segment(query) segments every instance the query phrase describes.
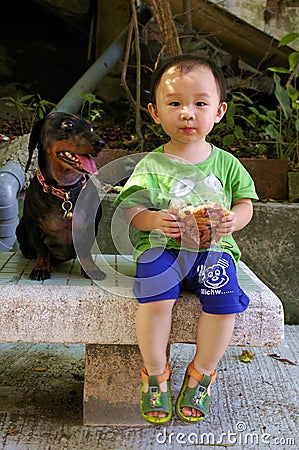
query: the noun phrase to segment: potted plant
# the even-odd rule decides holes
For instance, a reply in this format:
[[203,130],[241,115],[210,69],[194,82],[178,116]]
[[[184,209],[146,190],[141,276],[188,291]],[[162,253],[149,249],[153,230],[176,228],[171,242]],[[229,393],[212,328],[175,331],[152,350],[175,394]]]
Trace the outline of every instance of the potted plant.
[[[242,92],[231,92],[227,111],[223,121],[218,124],[214,129],[212,140],[230,151],[237,156],[250,173],[254,179],[259,197],[263,199],[286,200],[288,193],[287,183],[289,171],[298,168],[299,151],[298,132],[299,128],[298,109],[299,94],[295,84],[298,74],[299,52],[292,52],[289,56],[289,68],[277,67],[271,67],[267,70],[273,71],[274,104],[268,107],[260,103],[256,104],[249,96]],[[292,33],[281,40],[279,46],[285,45],[298,37],[299,33]],[[288,75],[287,79],[283,85],[282,80],[278,73]]]

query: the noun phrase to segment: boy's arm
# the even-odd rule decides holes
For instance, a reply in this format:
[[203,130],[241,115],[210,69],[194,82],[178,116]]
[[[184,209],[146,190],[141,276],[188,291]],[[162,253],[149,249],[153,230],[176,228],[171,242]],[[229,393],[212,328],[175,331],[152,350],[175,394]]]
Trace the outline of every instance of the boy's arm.
[[244,198],[234,202],[231,210],[229,215],[225,216],[222,221],[218,226],[216,232],[218,236],[223,237],[227,236],[231,234],[235,231],[241,230],[243,228],[249,223],[252,217],[253,213],[253,207],[252,202],[250,198]]
[[177,221],[175,216],[171,214],[166,210],[162,210],[154,211],[148,209],[143,205],[138,205],[124,210],[124,214],[126,219],[131,225],[140,230],[145,231],[151,231],[155,230],[160,232],[168,237],[177,238],[181,235],[182,229],[182,224],[179,225]]

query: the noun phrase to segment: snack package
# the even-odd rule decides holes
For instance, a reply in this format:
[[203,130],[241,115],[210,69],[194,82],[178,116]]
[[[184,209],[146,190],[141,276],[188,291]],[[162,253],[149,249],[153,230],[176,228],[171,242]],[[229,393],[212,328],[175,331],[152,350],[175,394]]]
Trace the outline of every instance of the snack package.
[[180,180],[175,182],[171,191],[172,197],[169,204],[169,212],[177,217],[178,221],[184,223],[184,227],[182,227],[182,235],[178,240],[183,246],[193,248],[207,248],[216,245],[221,246],[221,239],[216,236],[216,228],[224,216],[229,214],[229,207],[223,189],[219,180],[212,174],[199,180],[186,179]]

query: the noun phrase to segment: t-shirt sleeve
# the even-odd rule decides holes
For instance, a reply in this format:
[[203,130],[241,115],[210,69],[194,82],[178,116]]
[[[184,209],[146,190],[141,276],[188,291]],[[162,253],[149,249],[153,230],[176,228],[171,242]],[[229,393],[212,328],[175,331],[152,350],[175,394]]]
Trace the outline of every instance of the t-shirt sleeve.
[[153,181],[152,181],[150,172],[143,161],[140,161],[136,166],[132,174],[125,184],[121,191],[114,201],[114,205],[123,208],[130,208],[140,204],[144,205],[148,208],[152,206],[151,195],[151,189]]
[[238,159],[234,158],[230,160],[232,164],[230,168],[230,174],[229,178],[231,186],[232,203],[240,199],[245,198],[249,198],[254,201],[259,200],[255,187],[254,182],[251,176],[244,166],[242,165]]
[[249,198],[254,201],[260,200],[256,192],[254,182],[251,176],[248,172],[242,165],[240,162],[239,172],[239,176],[235,181],[233,185],[233,202],[243,198]]

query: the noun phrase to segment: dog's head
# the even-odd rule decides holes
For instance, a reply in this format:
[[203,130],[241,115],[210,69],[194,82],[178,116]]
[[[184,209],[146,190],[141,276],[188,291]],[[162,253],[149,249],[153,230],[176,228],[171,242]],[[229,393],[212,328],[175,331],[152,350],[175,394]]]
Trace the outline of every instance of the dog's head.
[[39,166],[42,167],[46,164],[58,165],[62,168],[68,168],[80,173],[87,173],[92,174],[97,172],[97,168],[93,158],[98,155],[104,144],[103,140],[95,133],[94,133],[90,122],[81,116],[62,112],[53,112],[35,124],[30,135],[29,144],[29,158],[26,165],[26,172],[29,168],[31,163],[33,152],[37,146],[38,152],[38,158]]

